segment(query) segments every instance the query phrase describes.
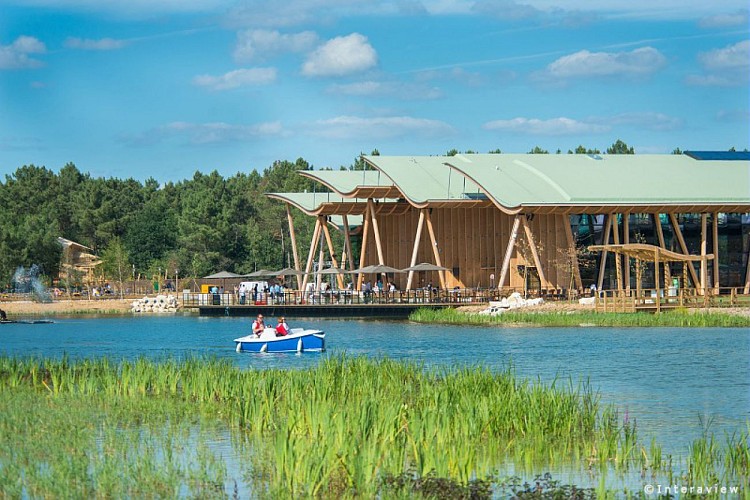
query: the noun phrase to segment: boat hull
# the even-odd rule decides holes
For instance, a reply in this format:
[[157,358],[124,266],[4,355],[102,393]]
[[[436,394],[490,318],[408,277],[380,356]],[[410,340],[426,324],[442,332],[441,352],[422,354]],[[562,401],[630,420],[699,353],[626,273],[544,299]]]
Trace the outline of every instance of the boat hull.
[[274,337],[263,335],[259,338],[254,335],[239,338],[234,340],[237,352],[258,352],[271,353],[294,352],[320,352],[325,351],[325,333],[319,330],[294,330],[289,335],[280,337]]

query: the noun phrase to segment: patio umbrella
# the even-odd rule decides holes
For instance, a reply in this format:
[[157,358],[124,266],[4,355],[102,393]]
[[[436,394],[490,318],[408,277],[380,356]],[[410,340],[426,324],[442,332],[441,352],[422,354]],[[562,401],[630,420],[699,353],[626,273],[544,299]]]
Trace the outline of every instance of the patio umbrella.
[[203,277],[203,279],[221,279],[221,285],[222,289],[226,289],[225,284],[225,280],[229,278],[229,279],[234,278],[239,278],[243,276],[236,273],[225,271],[221,271],[216,273]]
[[422,271],[443,271],[448,270],[448,268],[429,263],[420,263],[413,266],[402,269],[402,272],[406,272],[413,271],[417,272]]
[[278,271],[275,271],[271,274],[274,276],[300,276],[306,274],[304,271],[299,271],[295,269],[288,267]]
[[251,273],[243,275],[243,277],[252,278],[271,277],[275,276],[275,271],[268,270],[264,269],[261,269]]
[[347,271],[336,267],[331,267],[322,270],[318,272],[319,274],[328,275],[336,275],[347,274],[351,273],[351,271]]
[[386,265],[385,265],[379,265],[381,264],[376,265],[366,266],[358,270],[350,271],[354,274],[369,274],[392,273],[401,273],[406,272]]

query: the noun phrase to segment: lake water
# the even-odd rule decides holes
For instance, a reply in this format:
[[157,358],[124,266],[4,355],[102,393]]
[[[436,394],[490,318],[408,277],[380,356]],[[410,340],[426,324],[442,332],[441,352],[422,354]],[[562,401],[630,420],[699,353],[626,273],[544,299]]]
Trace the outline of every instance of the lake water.
[[601,394],[604,402],[612,403],[637,421],[641,441],[647,443],[653,435],[669,454],[685,455],[689,444],[702,433],[701,422],[711,422],[711,429],[723,441],[723,435],[745,428],[750,415],[750,329],[724,328],[541,328],[458,327],[435,325],[423,325],[401,321],[307,319],[291,322],[292,327],[320,328],[326,332],[327,352],[302,355],[235,353],[233,339],[249,333],[250,318],[207,318],[177,315],[173,316],[78,318],[59,318],[52,324],[8,324],[0,326],[0,353],[7,355],[48,356],[135,358],[142,356],[159,359],[168,356],[209,355],[232,360],[239,367],[296,369],[317,364],[323,356],[333,356],[343,353],[423,361],[427,365],[485,365],[493,369],[504,369],[511,363],[521,377],[548,382],[559,380],[586,381]]

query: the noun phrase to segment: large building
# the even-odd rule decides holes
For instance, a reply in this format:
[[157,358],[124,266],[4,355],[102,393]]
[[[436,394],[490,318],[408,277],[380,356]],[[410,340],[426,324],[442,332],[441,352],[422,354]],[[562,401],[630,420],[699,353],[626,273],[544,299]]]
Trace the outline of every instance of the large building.
[[[267,194],[318,219],[312,240],[296,260],[298,269],[309,269],[322,252],[347,270],[379,263],[400,269],[424,262],[447,268],[445,272],[431,271],[390,275],[401,289],[422,287],[429,282],[444,288],[485,287],[550,290],[587,288],[592,282],[600,288],[635,288],[636,273],[645,286],[656,286],[654,267],[628,251],[630,247],[647,248],[671,257],[659,263],[659,278],[682,280],[681,286],[698,288],[741,287],[747,293],[750,286],[750,153],[689,153],[678,155],[594,155],[470,154],[450,156],[363,156],[368,171],[304,171],[300,173],[322,184],[327,192]],[[333,224],[343,232],[344,248],[335,248],[328,228]],[[597,245],[597,252],[588,252],[587,247]]]

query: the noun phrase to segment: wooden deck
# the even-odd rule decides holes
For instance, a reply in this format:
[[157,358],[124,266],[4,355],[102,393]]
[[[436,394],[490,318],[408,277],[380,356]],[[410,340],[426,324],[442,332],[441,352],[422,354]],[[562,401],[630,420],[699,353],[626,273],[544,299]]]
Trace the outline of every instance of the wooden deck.
[[750,295],[742,293],[742,288],[723,288],[718,290],[711,288],[706,290],[688,289],[670,289],[666,290],[646,289],[640,290],[640,296],[636,290],[605,290],[598,293],[595,303],[595,312],[635,312],[639,311],[658,312],[684,308],[750,307]]

